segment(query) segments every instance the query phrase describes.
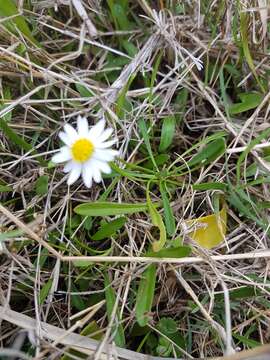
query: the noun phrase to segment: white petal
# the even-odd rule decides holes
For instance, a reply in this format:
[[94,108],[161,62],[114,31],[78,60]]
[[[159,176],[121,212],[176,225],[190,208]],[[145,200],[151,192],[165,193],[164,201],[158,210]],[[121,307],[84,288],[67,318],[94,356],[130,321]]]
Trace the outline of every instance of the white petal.
[[63,169],[63,172],[66,173],[70,172],[73,167],[74,162],[72,161],[68,161],[70,162],[66,163]]
[[94,144],[96,148],[101,149],[108,148],[115,144],[117,141],[118,140],[114,139],[109,141],[99,143],[97,142]]
[[118,155],[118,151],[114,150],[104,149],[106,150],[101,149],[97,149],[94,151],[93,158],[95,159],[103,161],[111,161],[115,158],[114,157]]
[[77,125],[78,133],[80,137],[86,137],[88,133],[88,122],[86,118],[84,117],[78,116],[77,123]]
[[102,178],[101,175],[100,170],[96,168],[93,170],[93,178],[96,183],[100,183]]
[[98,168],[101,171],[106,174],[110,174],[111,173],[111,169],[109,165],[106,162],[94,159],[93,160],[93,166],[94,168]]
[[74,141],[78,138],[78,134],[76,130],[69,124],[65,124],[64,129],[70,139],[70,140]]
[[60,147],[60,152],[56,154],[52,157],[51,161],[55,163],[60,163],[65,162],[71,159],[72,158],[71,153],[69,147],[65,146],[61,148]]
[[113,129],[112,128],[108,128],[104,130],[100,136],[96,139],[98,143],[99,142],[102,142],[106,140],[110,137],[113,132]]
[[101,120],[95,125],[90,129],[89,134],[90,139],[92,139],[94,140],[98,138],[102,133],[104,129],[105,125],[105,120],[103,119]]
[[82,169],[81,164],[73,163],[72,169],[71,169],[67,183],[68,185],[72,185],[80,176],[81,172]]
[[84,164],[83,168],[82,169],[82,175],[83,181],[86,187],[90,188],[92,185],[92,181],[93,173],[91,167],[88,165]]
[[64,141],[65,145],[70,146],[72,143],[72,139],[70,139],[70,138],[66,132],[61,131],[60,133],[59,131],[59,137],[62,141],[63,143]]

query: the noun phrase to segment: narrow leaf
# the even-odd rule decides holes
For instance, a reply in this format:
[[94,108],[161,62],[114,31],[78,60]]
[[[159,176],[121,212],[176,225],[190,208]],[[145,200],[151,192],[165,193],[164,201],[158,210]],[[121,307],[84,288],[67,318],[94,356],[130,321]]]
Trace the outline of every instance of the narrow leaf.
[[160,236],[158,241],[153,242],[152,247],[153,247],[153,251],[156,252],[162,249],[164,246],[166,242],[166,230],[161,216],[152,202],[150,197],[149,190],[149,185],[148,183],[147,194],[147,202],[149,214],[150,214],[153,225],[158,227],[159,228]]
[[180,258],[184,257],[189,256],[191,252],[191,248],[188,246],[179,246],[181,247],[169,248],[164,248],[157,252],[154,252],[152,251],[145,254],[146,257],[165,258]]
[[249,16],[247,12],[241,11],[241,8],[240,11],[240,31],[242,43],[243,50],[245,57],[246,60],[258,84],[263,92],[265,92],[265,90],[257,74],[255,66],[250,52],[248,34],[250,33],[249,29],[248,18]]
[[26,151],[28,151],[32,150],[32,146],[25,141],[22,137],[17,135],[16,132],[13,131],[3,118],[0,118],[0,129],[2,130],[6,137],[8,137],[11,142],[12,142],[21,148]]
[[153,163],[158,172],[158,168],[155,161],[151,147],[149,136],[146,125],[145,121],[142,119],[141,119],[138,124],[144,140],[144,142],[150,157]]
[[83,85],[79,83],[75,83],[75,86],[77,90],[83,98],[84,97],[89,97],[89,98],[93,96],[93,92],[88,89],[88,88]]
[[51,277],[43,286],[40,292],[39,297],[39,305],[42,305],[46,299],[48,295],[52,285],[53,281],[53,280]]
[[129,214],[146,211],[148,209],[148,205],[144,203],[133,203],[135,204],[127,203],[123,203],[103,202],[95,202],[91,203],[86,203],[76,206],[74,210],[77,214],[85,216],[111,216],[116,215]]
[[211,182],[207,183],[201,183],[192,185],[193,190],[207,191],[208,190],[220,190],[225,191],[227,189],[227,185],[226,183],[216,182]]
[[159,148],[159,152],[163,152],[168,149],[168,148],[172,143],[175,132],[175,117],[172,115],[167,117],[163,120],[161,135]]
[[197,165],[203,166],[212,162],[220,156],[225,153],[225,141],[222,137],[213,141],[204,147],[204,149],[202,150],[197,154],[188,162],[188,166],[190,167],[199,166]]
[[[107,274],[104,274],[104,278],[105,294],[106,301],[107,315],[110,322],[113,311],[116,299],[115,293],[113,289],[110,284],[109,278]],[[118,312],[117,310],[115,319],[113,324],[117,323],[113,326],[111,333],[114,334],[114,340],[116,345],[123,348],[125,347],[125,339],[124,330],[122,324],[117,324],[119,322],[119,310]]]
[[10,186],[6,185],[0,185],[0,193],[5,192],[11,192],[12,190],[12,188]]
[[135,312],[136,314],[136,319],[139,325],[142,327],[146,326],[150,318],[149,314],[151,310],[153,301],[155,288],[156,278],[156,264],[150,264],[143,273],[139,285],[136,300]]
[[162,198],[164,211],[164,215],[166,228],[168,235],[172,235],[171,236],[175,233],[175,228],[176,228],[175,224],[175,220],[172,209],[170,205],[169,199],[167,193],[164,183],[161,182],[160,185],[160,190]]

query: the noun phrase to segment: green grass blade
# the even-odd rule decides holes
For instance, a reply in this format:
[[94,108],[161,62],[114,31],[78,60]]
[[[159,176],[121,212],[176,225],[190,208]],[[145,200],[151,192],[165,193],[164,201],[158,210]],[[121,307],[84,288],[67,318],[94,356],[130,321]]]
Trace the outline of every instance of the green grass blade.
[[[116,298],[115,293],[113,289],[110,284],[109,278],[107,274],[104,274],[104,279],[105,293],[106,303],[107,313],[109,321],[111,320],[112,315],[115,304]],[[114,340],[116,345],[123,348],[125,347],[125,339],[124,330],[122,324],[117,324],[117,326],[114,325],[112,329],[111,333],[114,334]],[[118,322],[119,320],[119,311],[116,311],[116,314],[114,322]]]
[[154,157],[151,147],[148,131],[145,121],[142,119],[138,122],[139,128],[143,137],[145,145],[149,154],[151,160],[153,164],[157,171],[158,171],[158,168],[156,163]]
[[160,143],[159,148],[159,152],[163,152],[167,150],[172,143],[175,132],[175,117],[172,115],[167,117],[163,120],[162,129]]
[[156,278],[156,265],[151,263],[143,273],[139,285],[136,300],[135,311],[136,315],[136,319],[138,323],[141,327],[146,326],[150,318],[149,314],[151,310],[153,301],[155,288]]
[[164,211],[164,216],[167,234],[171,236],[175,233],[176,226],[175,223],[175,219],[173,213],[170,203],[165,185],[162,181],[160,184],[160,191],[162,198],[163,205]]
[[256,72],[256,69],[250,52],[248,35],[250,31],[249,32],[248,18],[249,16],[247,12],[241,11],[241,8],[240,11],[240,31],[242,42],[242,46],[246,61],[247,61],[248,65],[254,76],[259,86],[264,94],[265,90]]
[[196,184],[192,185],[193,190],[205,191],[210,190],[219,190],[226,191],[227,187],[227,185],[226,183],[216,182],[210,182],[208,183],[204,183]]
[[42,305],[46,299],[50,291],[53,281],[53,280],[51,277],[43,286],[40,292],[38,300],[40,306],[41,305]]
[[0,193],[7,192],[11,192],[12,190],[12,188],[10,186],[6,185],[1,185],[0,183]]

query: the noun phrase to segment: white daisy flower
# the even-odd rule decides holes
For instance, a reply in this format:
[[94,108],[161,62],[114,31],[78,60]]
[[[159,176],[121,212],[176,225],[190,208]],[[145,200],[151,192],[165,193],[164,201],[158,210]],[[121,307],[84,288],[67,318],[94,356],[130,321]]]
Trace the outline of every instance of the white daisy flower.
[[105,129],[105,119],[101,120],[89,130],[88,122],[85,117],[78,116],[77,123],[77,131],[69,124],[64,125],[64,130],[59,133],[60,139],[64,142],[65,146],[61,147],[59,152],[52,157],[52,162],[57,163],[66,162],[63,172],[70,173],[66,184],[70,185],[77,181],[81,174],[86,187],[91,188],[93,179],[97,183],[101,182],[102,177],[101,173],[109,174],[111,170],[108,162],[113,160],[118,153],[119,152],[110,148],[116,141],[116,139],[107,141],[113,131],[112,127]]

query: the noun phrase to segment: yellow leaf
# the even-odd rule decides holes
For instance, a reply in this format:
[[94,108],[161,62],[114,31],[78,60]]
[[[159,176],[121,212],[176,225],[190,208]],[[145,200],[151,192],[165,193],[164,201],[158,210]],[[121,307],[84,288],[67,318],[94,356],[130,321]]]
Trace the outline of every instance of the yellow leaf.
[[196,219],[186,221],[185,223],[192,231],[188,235],[201,246],[205,248],[210,249],[216,246],[221,243],[224,239],[226,233],[227,225],[227,215],[226,206],[224,205],[221,211],[216,214],[210,215]]

